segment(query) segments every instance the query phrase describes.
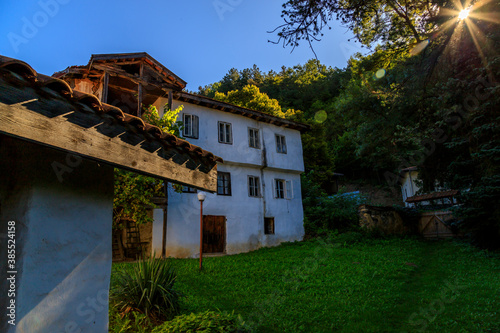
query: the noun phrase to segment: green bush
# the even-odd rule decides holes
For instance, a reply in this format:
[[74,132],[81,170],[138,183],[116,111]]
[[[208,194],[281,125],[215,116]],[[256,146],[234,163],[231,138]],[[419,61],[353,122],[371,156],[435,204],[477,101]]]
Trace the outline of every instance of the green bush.
[[192,313],[175,317],[173,320],[166,322],[152,330],[152,333],[179,333],[202,332],[207,333],[218,332],[225,333],[250,332],[243,328],[244,324],[240,316],[236,316],[234,313],[223,313],[211,311],[206,311],[196,314]]
[[319,236],[323,236],[335,230],[342,232],[359,230],[359,225],[358,206],[366,201],[366,198],[356,195],[345,194],[341,192],[332,196],[328,196],[320,189],[318,185],[312,183],[306,174],[302,180],[303,189],[304,223],[305,234],[310,237]]
[[174,289],[174,285],[176,278],[176,273],[170,265],[168,261],[152,257],[147,259],[142,259],[135,263],[130,270],[122,269],[116,272],[115,281],[111,290],[110,297],[119,311],[123,314],[127,314],[134,311],[138,311],[153,319],[158,321],[170,319],[179,312],[179,300],[180,294]]
[[112,304],[110,304],[109,311],[109,333],[150,333],[154,325],[151,321],[145,314],[137,312],[133,312],[130,314],[123,316],[119,313],[117,308]]

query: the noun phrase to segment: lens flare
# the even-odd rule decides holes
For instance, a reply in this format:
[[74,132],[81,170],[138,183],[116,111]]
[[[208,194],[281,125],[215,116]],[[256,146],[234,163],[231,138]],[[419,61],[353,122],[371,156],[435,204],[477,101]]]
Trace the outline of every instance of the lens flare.
[[316,113],[314,118],[317,123],[322,123],[326,121],[328,116],[326,112],[327,111],[321,110],[317,112]]
[[458,18],[461,20],[462,20],[466,19],[469,15],[470,11],[470,7],[465,9],[464,9],[459,12]]
[[379,79],[383,78],[386,74],[386,70],[384,69],[380,69],[375,73],[375,77],[378,79]]

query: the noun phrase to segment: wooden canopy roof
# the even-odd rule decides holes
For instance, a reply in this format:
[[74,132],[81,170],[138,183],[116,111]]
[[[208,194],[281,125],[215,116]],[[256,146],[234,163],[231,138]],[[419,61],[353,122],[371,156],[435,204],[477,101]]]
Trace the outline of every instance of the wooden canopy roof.
[[73,90],[65,81],[36,73],[27,63],[14,59],[0,56],[0,133],[76,154],[128,170],[212,192],[216,191],[216,164],[222,159],[203,149],[162,131],[157,127],[146,123],[141,119],[125,113],[113,106],[101,103],[96,96]]
[[102,54],[93,54],[90,59],[88,64],[83,66],[71,66],[62,71],[54,73],[53,77],[62,78],[69,75],[79,75],[83,77],[93,76],[98,77],[102,76],[102,72],[106,72],[113,75],[125,77],[135,82],[145,85],[153,85],[161,88],[177,90],[183,90],[187,83],[144,51],[140,53]]

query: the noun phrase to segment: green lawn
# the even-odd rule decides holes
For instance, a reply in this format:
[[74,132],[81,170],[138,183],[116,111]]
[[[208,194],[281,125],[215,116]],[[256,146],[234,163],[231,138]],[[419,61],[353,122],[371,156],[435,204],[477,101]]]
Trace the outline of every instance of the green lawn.
[[[208,309],[226,311],[236,311],[259,332],[486,332],[500,332],[500,260],[498,256],[492,257],[467,245],[450,241],[428,242],[412,239],[391,239],[387,240],[376,240],[345,246],[339,240],[327,241],[312,241],[285,244],[275,248],[268,248],[245,254],[204,259],[204,271],[199,273],[197,259],[171,259],[178,272],[177,288],[186,296],[182,299],[183,313],[200,312]],[[113,265],[114,270],[121,266],[130,264]]]

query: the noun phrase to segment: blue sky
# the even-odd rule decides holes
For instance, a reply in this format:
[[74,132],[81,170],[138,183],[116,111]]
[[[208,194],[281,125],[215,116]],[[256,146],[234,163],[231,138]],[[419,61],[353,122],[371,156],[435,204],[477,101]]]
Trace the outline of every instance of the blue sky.
[[[26,61],[38,72],[49,75],[68,66],[87,64],[91,54],[108,53],[147,52],[183,79],[188,82],[187,90],[196,91],[198,87],[220,80],[229,69],[234,67],[240,70],[256,64],[261,70],[268,71],[272,69],[279,71],[282,65],[291,66],[304,63],[315,56],[305,43],[290,53],[291,49],[270,43],[269,39],[276,40],[276,34],[266,33],[282,23],[281,13],[283,0],[186,0],[182,1],[162,0],[130,1],[96,0],[0,0],[0,54]],[[342,68],[346,66],[349,56],[362,50],[357,43],[347,41],[353,35],[334,21],[332,30],[326,32],[322,41],[315,44],[315,50],[320,61],[329,66]]]

